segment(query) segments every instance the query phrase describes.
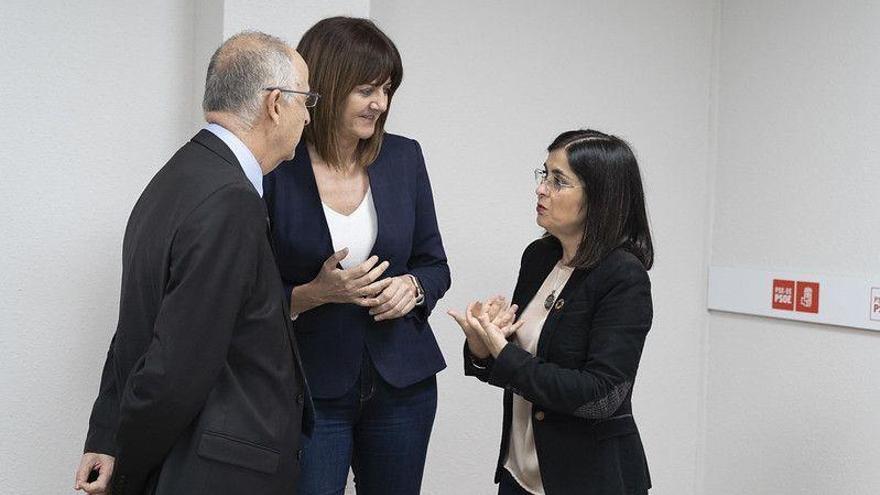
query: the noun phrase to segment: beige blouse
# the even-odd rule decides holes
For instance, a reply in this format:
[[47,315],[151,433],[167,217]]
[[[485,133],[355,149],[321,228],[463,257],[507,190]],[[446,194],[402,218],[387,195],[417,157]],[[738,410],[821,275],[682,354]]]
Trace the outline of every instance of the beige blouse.
[[[507,459],[504,466],[524,489],[530,493],[538,495],[544,495],[544,493],[535,446],[531,419],[532,411],[532,403],[517,395],[513,394],[513,411]],[[534,356],[537,351],[537,346],[541,331],[549,311],[544,305],[551,293],[557,298],[573,272],[573,268],[557,264],[547,277],[538,291],[522,313],[520,319],[525,322],[511,341]]]

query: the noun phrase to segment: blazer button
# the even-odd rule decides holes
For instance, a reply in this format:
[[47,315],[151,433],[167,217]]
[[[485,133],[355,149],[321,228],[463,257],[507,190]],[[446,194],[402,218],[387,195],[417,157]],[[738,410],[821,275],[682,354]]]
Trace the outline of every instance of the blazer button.
[[304,404],[304,394],[301,393],[297,395],[296,398],[297,403],[301,405]]
[[543,421],[545,417],[545,413],[542,411],[537,411],[534,416],[537,421]]
[[301,449],[299,450],[298,450],[296,455],[297,459],[297,461],[300,461],[302,459],[303,455],[303,450]]

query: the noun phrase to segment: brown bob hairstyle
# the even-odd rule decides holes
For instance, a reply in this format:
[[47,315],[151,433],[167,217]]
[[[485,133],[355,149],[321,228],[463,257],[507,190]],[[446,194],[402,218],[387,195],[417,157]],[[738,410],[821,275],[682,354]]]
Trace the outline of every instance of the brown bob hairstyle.
[[[331,167],[342,167],[344,158],[340,156],[337,132],[348,96],[356,86],[364,84],[381,84],[390,79],[390,91],[388,97],[388,110],[394,93],[402,81],[403,73],[401,58],[395,45],[373,22],[367,19],[340,16],[323,19],[310,28],[300,40],[297,50],[307,63],[310,74],[310,89],[321,94],[321,101],[311,111],[311,124],[304,129],[304,138]],[[387,110],[377,119],[375,133],[371,138],[358,142],[355,158],[357,166],[367,166],[377,158],[382,144],[385,122],[388,114]]]

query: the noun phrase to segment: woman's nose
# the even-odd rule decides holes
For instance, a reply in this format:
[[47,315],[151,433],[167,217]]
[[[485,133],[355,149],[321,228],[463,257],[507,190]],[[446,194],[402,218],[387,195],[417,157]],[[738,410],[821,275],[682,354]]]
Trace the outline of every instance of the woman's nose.
[[540,197],[549,195],[548,194],[547,185],[546,186],[546,181],[541,181],[537,186],[535,191],[536,195]]
[[370,104],[371,109],[382,112],[386,112],[387,106],[388,97],[383,93],[381,93],[377,98],[373,100]]

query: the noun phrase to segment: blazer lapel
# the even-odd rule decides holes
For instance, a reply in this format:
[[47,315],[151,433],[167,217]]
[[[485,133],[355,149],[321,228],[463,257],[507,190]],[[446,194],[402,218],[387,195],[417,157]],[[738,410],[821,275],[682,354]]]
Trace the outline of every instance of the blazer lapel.
[[384,220],[394,213],[389,210],[389,206],[387,200],[393,192],[388,190],[391,185],[391,178],[387,176],[390,168],[386,166],[386,159],[382,153],[372,164],[366,167],[377,216],[377,237],[371,253],[375,255],[381,260],[385,260],[389,257],[385,255],[384,248],[384,241],[386,237]]
[[[326,260],[335,252],[326,217],[324,213],[319,191],[310,156],[304,142],[296,153],[302,156],[303,162],[296,170],[300,175],[298,182],[302,185],[302,197],[299,201],[303,218],[316,218],[316,226],[320,229],[319,242],[322,249],[322,259]],[[341,269],[341,265],[337,263],[337,267]]]
[[[210,131],[202,129],[191,141],[205,147],[216,154],[226,162],[240,172],[241,177],[255,193],[259,194],[251,183],[231,149],[218,137]],[[287,314],[286,301],[282,294],[281,301],[283,327],[300,376],[302,380],[305,394],[309,393],[308,385],[306,380],[305,371],[303,367],[297,342],[294,333],[292,322]],[[267,211],[266,213],[266,231],[267,241],[274,257],[277,261],[273,239],[272,225]],[[308,163],[308,167],[303,167],[311,177],[311,184],[314,190],[318,205],[320,205],[320,198],[317,193],[317,188],[308,155],[304,150],[305,159]],[[310,410],[304,410],[304,414],[311,414]],[[325,221],[324,226],[328,233],[328,240],[329,236]],[[267,207],[264,202],[264,213]],[[332,242],[329,247],[332,253]],[[303,181],[306,185],[310,181]],[[319,216],[323,219],[323,213]]]
[[[297,148],[297,156],[302,156],[303,163],[297,166],[296,171],[300,174],[298,182],[302,185],[302,191],[303,197],[299,199],[302,215],[306,218],[317,218],[317,228],[321,229],[319,242],[324,249],[324,260],[334,253],[332,238],[323,208],[311,160],[306,146],[301,143],[301,148]],[[389,167],[386,166],[386,160],[381,153],[378,159],[367,167],[367,172],[377,216],[377,238],[371,253],[378,256],[380,260],[388,259],[384,251],[384,240],[387,236],[383,219],[393,215],[392,209],[388,202],[389,195],[395,192],[388,189],[393,185],[388,174]],[[343,268],[338,263],[337,268]]]
[[[551,272],[556,264],[561,258],[561,247],[554,245],[550,245],[540,251],[527,262],[531,265],[524,268],[523,276],[515,291],[513,302],[519,305],[516,318],[520,317],[525,308],[534,297],[546,278]],[[543,325],[537,347],[537,355],[541,356],[551,340],[566,300],[581,283],[588,274],[589,270],[576,269],[560,292]]]
[[531,259],[526,261],[529,265],[522,268],[523,274],[515,290],[512,302],[518,305],[517,314],[517,318],[521,315],[525,308],[534,297],[546,278],[550,273],[555,265],[559,260],[561,256],[561,251],[548,249],[538,253]]
[[549,345],[556,330],[558,321],[562,313],[563,308],[570,296],[582,282],[591,270],[587,270],[575,269],[572,274],[561,291],[549,313],[542,329],[537,348],[537,355],[543,355],[544,351]]

